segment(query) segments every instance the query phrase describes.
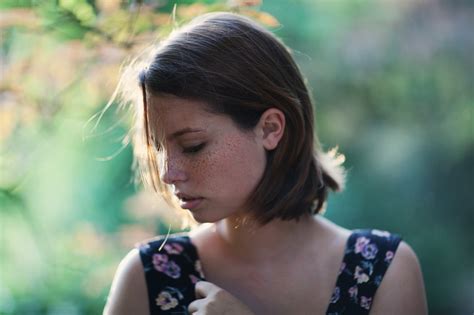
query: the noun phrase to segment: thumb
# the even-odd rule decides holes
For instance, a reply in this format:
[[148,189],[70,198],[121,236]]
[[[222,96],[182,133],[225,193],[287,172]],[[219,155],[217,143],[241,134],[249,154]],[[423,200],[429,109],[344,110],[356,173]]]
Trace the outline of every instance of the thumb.
[[205,298],[213,292],[218,290],[221,289],[217,286],[209,282],[205,281],[200,281],[196,283],[195,288],[195,294],[197,299]]

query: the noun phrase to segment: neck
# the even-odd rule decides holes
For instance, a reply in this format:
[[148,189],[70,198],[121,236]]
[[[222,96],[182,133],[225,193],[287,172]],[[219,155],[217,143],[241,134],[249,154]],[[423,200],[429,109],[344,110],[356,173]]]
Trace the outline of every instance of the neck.
[[253,220],[240,217],[227,218],[216,223],[215,226],[215,232],[228,253],[238,259],[251,262],[266,261],[276,258],[285,253],[291,253],[292,249],[300,250],[305,243],[307,243],[307,239],[317,233],[319,229],[314,227],[318,226],[317,219],[308,215],[307,217],[303,217],[299,220],[284,221],[275,219],[262,226]]

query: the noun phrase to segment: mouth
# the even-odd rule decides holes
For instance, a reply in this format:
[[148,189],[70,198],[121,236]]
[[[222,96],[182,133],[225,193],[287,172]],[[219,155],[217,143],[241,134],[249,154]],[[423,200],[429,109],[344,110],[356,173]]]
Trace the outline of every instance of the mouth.
[[184,209],[191,210],[196,209],[201,203],[201,202],[205,199],[201,197],[196,197],[180,193],[179,193],[175,196],[179,199],[180,203],[180,207]]

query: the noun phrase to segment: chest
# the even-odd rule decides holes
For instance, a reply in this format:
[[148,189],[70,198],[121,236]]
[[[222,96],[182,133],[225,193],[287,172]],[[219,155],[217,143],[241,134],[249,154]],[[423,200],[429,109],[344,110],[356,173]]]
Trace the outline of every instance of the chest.
[[[229,262],[207,261],[208,270],[206,274],[207,280],[212,282],[228,291],[239,299],[252,309],[255,314],[271,314],[275,315],[284,314],[324,314],[328,306],[335,284],[339,269],[339,263],[333,263],[330,258],[317,260],[290,259],[277,263],[270,262],[264,266],[243,265]],[[221,266],[233,266],[224,268]]]

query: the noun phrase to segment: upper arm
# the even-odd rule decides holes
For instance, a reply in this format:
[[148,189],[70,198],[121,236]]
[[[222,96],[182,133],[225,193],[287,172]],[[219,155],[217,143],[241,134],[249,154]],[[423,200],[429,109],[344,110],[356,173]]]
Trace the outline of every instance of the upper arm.
[[149,315],[148,296],[144,272],[140,258],[140,255],[137,249],[134,249],[121,261],[116,272],[104,311],[104,315],[115,315],[126,314]]
[[420,266],[415,253],[405,242],[401,242],[394,258],[385,275],[381,284],[376,293],[370,315],[382,314],[386,315],[393,314],[428,314],[427,307],[424,284]]

